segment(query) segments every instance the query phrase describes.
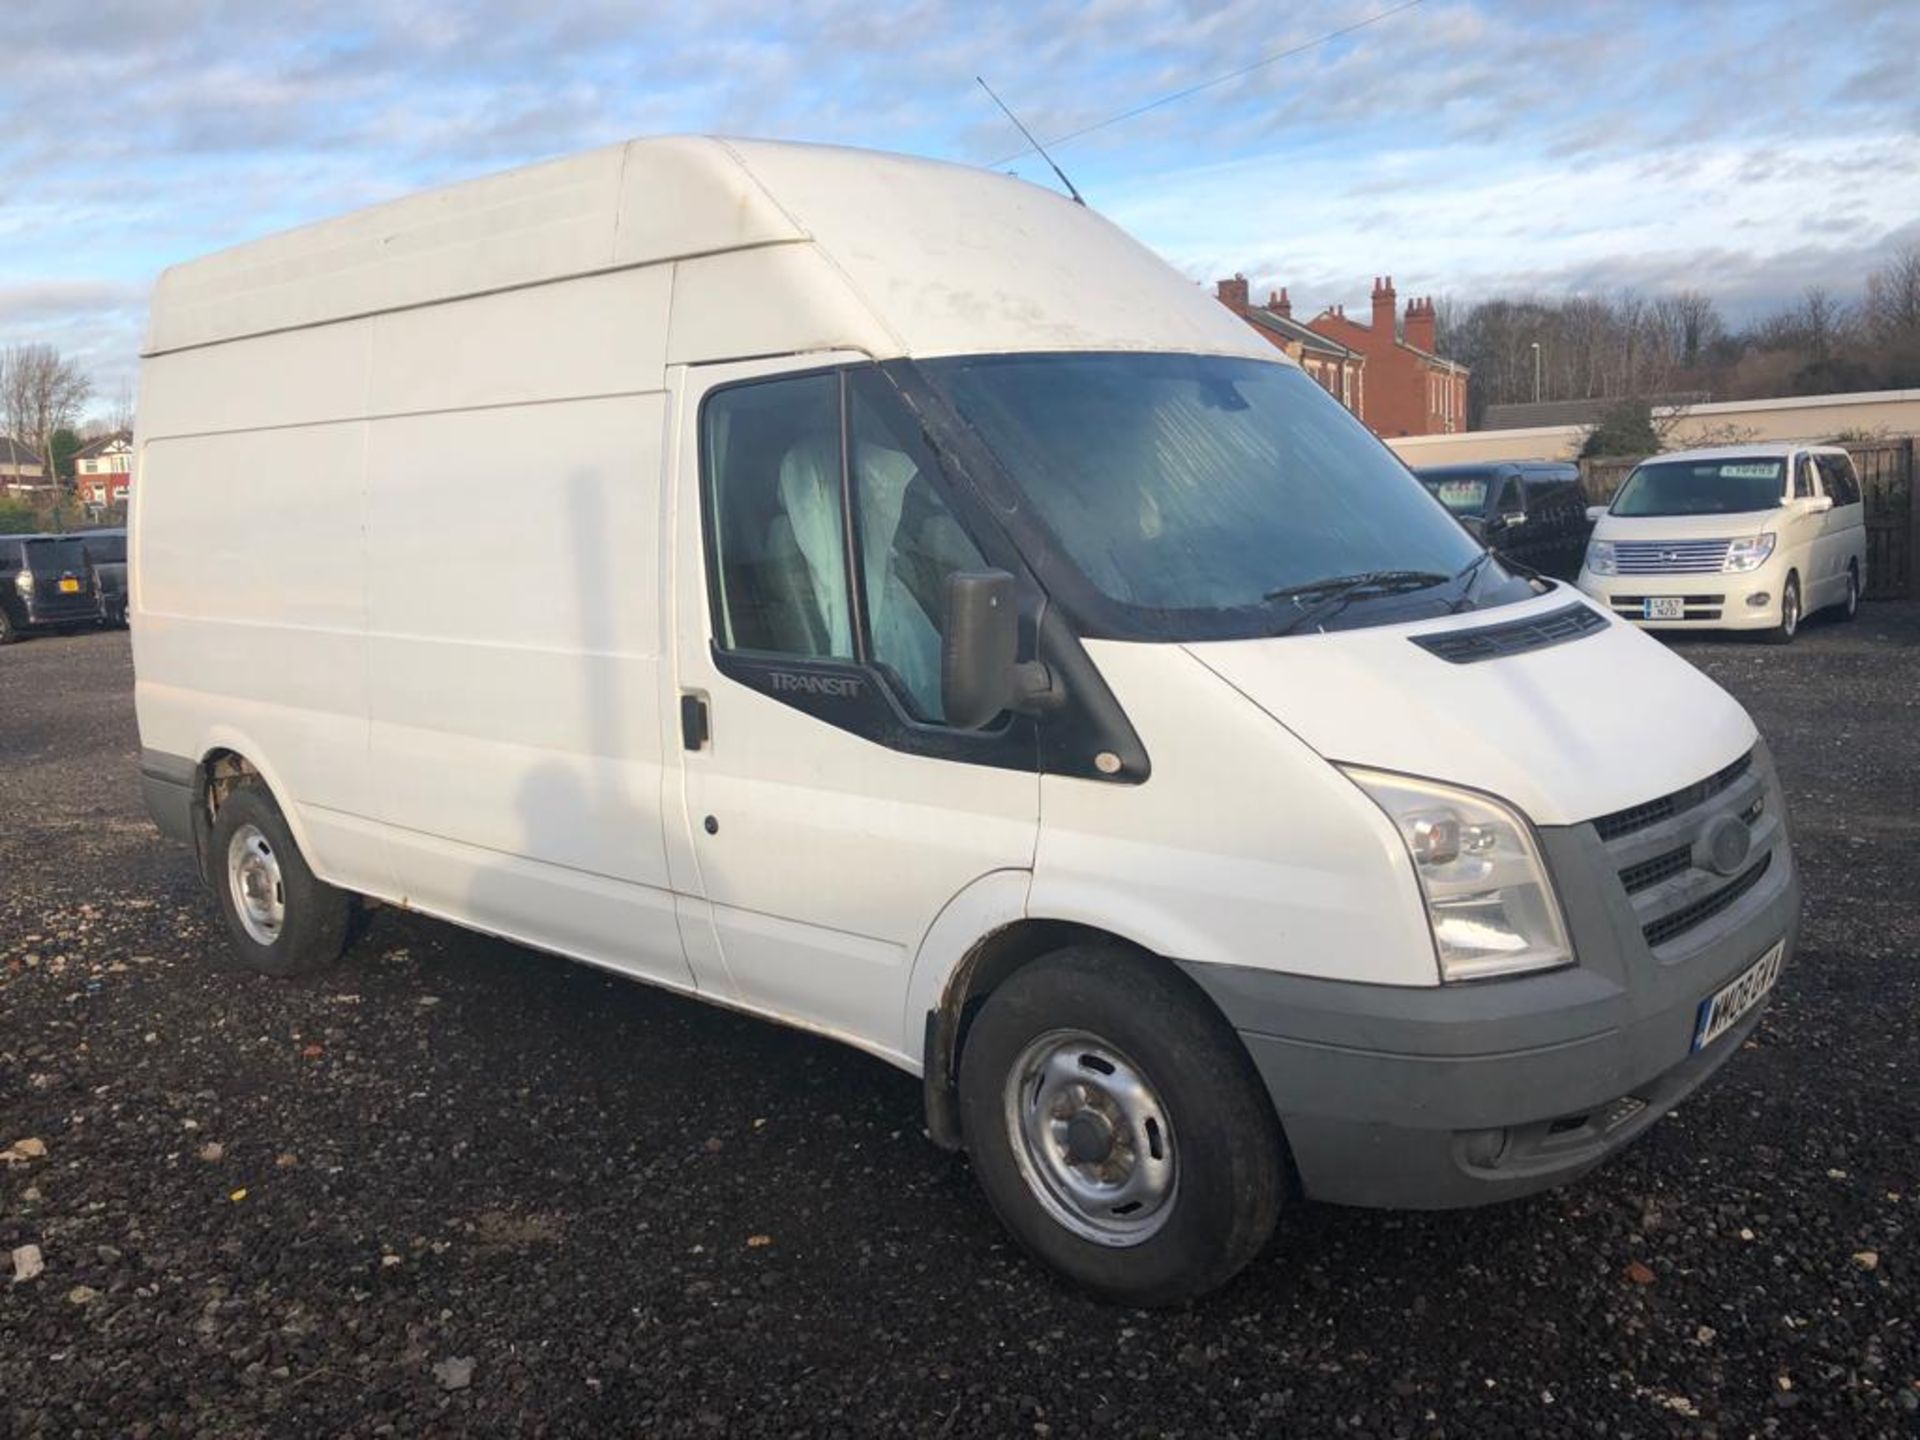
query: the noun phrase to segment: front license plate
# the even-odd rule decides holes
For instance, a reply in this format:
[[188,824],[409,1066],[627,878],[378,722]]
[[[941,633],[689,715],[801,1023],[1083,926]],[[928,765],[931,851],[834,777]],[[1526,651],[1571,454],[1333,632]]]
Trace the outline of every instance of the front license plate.
[[69,578],[62,578],[59,582],[59,591],[63,594],[77,594],[80,590],[80,583],[77,579]]
[[1684,618],[1684,603],[1681,597],[1648,597],[1643,600],[1643,618],[1649,620],[1678,620]]
[[1784,958],[1784,940],[1778,942],[1753,965],[1712,996],[1702,1001],[1698,1012],[1692,1050],[1696,1052],[1706,1047],[1733,1025],[1767,995],[1777,980]]

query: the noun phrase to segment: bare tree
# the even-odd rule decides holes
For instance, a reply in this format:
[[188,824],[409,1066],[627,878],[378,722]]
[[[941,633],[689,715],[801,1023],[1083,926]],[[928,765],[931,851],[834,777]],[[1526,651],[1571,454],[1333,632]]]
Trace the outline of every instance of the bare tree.
[[1709,348],[1726,337],[1726,327],[1712,299],[1697,290],[1685,290],[1661,297],[1654,303],[1655,328],[1672,364],[1683,371],[1694,371],[1700,367]]
[[47,481],[57,483],[54,450],[54,432],[70,425],[90,394],[91,383],[77,365],[61,356],[52,345],[22,342],[0,351],[0,417],[13,439],[32,445],[42,462]]
[[1920,246],[1912,246],[1895,255],[1884,267],[1868,277],[1864,309],[1865,325],[1875,341],[1882,344],[1910,343],[1920,339]]

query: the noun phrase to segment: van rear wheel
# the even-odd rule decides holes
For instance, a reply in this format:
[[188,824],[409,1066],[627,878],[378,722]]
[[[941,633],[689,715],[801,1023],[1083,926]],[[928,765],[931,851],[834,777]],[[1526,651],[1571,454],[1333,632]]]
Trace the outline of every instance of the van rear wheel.
[[216,892],[236,959],[247,968],[279,979],[317,971],[337,959],[345,947],[352,910],[352,896],[317,879],[302,856],[281,813],[266,787],[248,778],[228,792],[217,813],[211,835],[212,868]]
[[1284,1195],[1282,1140],[1270,1103],[1245,1049],[1221,1016],[1175,970],[1116,946],[1069,948],[1031,964],[992,992],[968,1031],[958,1073],[962,1129],[973,1166],[997,1214],[1030,1254],[1101,1298],[1139,1305],[1170,1304],[1206,1293],[1229,1280],[1259,1252],[1271,1235]]

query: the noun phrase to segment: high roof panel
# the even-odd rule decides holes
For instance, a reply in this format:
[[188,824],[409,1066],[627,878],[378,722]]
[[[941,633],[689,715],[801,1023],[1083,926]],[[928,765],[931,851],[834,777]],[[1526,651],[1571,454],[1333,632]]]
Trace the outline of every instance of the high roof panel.
[[[811,263],[764,269],[770,292],[752,299],[827,317],[816,340],[782,325],[780,343],[741,354],[857,343],[879,355],[1059,349],[1166,349],[1278,357],[1223,309],[1108,220],[1047,190],[997,174],[934,161],[850,149],[695,137],[639,140],[415,195],[170,268],[155,287],[148,355],[615,269],[772,246],[801,246]],[[818,292],[798,297],[779,288],[796,282]],[[700,318],[675,314],[675,330]]]

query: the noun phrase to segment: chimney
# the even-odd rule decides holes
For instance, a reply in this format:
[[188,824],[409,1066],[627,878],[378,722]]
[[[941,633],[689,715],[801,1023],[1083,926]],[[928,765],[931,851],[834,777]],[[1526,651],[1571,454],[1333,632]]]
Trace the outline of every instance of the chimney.
[[1377,334],[1392,340],[1396,333],[1396,296],[1391,277],[1375,278],[1372,294],[1372,329]]
[[1424,297],[1418,300],[1410,301],[1406,311],[1405,332],[1406,343],[1419,349],[1432,353],[1436,351],[1436,328],[1434,307],[1430,297]]
[[1292,318],[1292,307],[1286,286],[1282,287],[1277,294],[1270,294],[1268,308],[1275,313],[1284,318]]
[[1250,307],[1248,282],[1244,275],[1236,274],[1233,278],[1216,281],[1217,298],[1224,304],[1238,313],[1244,314]]

